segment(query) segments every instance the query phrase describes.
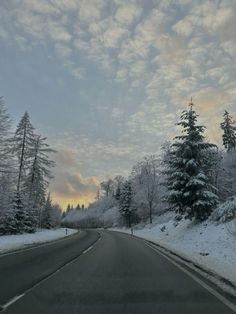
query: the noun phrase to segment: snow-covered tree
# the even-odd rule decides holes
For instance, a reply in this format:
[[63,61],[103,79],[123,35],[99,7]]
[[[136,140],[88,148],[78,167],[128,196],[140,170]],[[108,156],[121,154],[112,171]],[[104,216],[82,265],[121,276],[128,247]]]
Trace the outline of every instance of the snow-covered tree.
[[131,182],[130,180],[126,180],[123,185],[122,188],[120,197],[119,202],[119,210],[121,214],[125,219],[127,222],[128,227],[131,227],[132,219],[132,217],[134,213],[134,209],[132,205],[132,191]]
[[114,196],[114,184],[113,180],[109,178],[108,180],[101,182],[101,188],[105,193],[106,197],[113,196]]
[[11,208],[13,196],[14,194],[14,177],[12,172],[8,172],[10,173],[4,173],[0,174],[0,216],[4,214],[5,212]]
[[2,97],[0,97],[0,215],[2,215],[6,210],[10,209],[13,196],[14,169],[13,158],[11,151],[11,145],[12,143],[10,139],[11,123],[10,117],[4,104]]
[[46,201],[45,206],[42,212],[41,222],[41,226],[40,227],[44,228],[49,229],[53,227],[52,216],[53,206],[50,194],[49,193]]
[[225,148],[228,152],[234,150],[236,150],[236,127],[235,125],[236,121],[233,120],[228,111],[225,110],[223,117],[223,122],[221,123],[221,127],[223,131],[223,137],[222,135],[223,143],[223,144]]
[[42,212],[41,225],[41,227],[48,229],[54,228],[60,224],[61,218],[62,210],[58,204],[53,204],[50,194],[49,192],[45,205],[45,206]]
[[4,104],[3,99],[4,98],[0,97],[0,173],[3,173],[8,172],[9,162],[11,155],[10,150],[11,152],[11,143],[9,139],[10,137],[11,122],[10,117]]
[[66,214],[68,214],[71,210],[71,206],[72,205],[68,204],[66,210]]
[[17,127],[13,140],[14,145],[13,150],[13,154],[14,152],[17,156],[19,165],[18,166],[18,172],[17,185],[16,189],[20,196],[21,197],[20,193],[21,193],[22,182],[25,178],[26,171],[28,170],[32,162],[33,155],[32,154],[34,150],[35,146],[35,141],[34,128],[30,122],[30,118],[27,112],[26,112],[21,119]]
[[26,225],[25,223],[27,219],[27,215],[22,202],[19,192],[16,192],[13,200],[12,209],[10,212],[10,219],[9,226],[11,229],[15,231],[12,233],[24,233],[26,230]]
[[236,150],[231,150],[227,152],[223,152],[220,170],[219,177],[218,182],[219,180],[218,186],[219,184],[220,199],[225,202],[228,198],[236,195]]
[[161,203],[161,196],[163,187],[160,183],[161,179],[160,159],[156,156],[152,155],[146,157],[135,165],[132,170],[132,184],[134,192],[134,198],[139,207],[143,207],[144,204],[144,211],[148,213],[150,223],[152,223],[153,214],[154,206]]
[[27,202],[27,207],[28,211],[34,215],[38,213],[38,218],[41,210],[45,203],[45,197],[49,183],[48,179],[52,178],[50,168],[54,166],[54,162],[49,158],[49,154],[56,152],[50,148],[46,142],[46,138],[42,138],[40,135],[35,138],[34,148],[31,154],[32,156],[32,164],[31,164],[23,186],[28,199]]
[[119,200],[120,198],[122,186],[125,180],[123,176],[118,175],[114,178],[113,182],[114,190],[114,196],[116,200]]
[[206,151],[215,147],[216,146],[205,141],[203,134],[205,127],[203,126],[197,125],[197,118],[198,116],[193,108],[193,104],[191,101],[189,109],[182,112],[181,120],[178,124],[182,129],[182,135],[175,137],[175,142],[172,144],[169,159],[166,165],[165,175],[167,176],[166,184],[168,191],[167,200],[174,210],[189,219],[203,220],[207,218],[217,203],[216,189],[210,182],[209,178],[205,170],[205,156]]

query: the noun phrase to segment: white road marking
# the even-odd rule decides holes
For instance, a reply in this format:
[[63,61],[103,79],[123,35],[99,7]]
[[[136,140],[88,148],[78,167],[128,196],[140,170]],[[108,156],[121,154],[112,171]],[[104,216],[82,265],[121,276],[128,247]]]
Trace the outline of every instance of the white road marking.
[[75,262],[83,254],[87,252],[91,249],[93,248],[93,247],[101,238],[102,237],[100,233],[99,232],[100,237],[94,242],[94,244],[84,251],[79,255],[70,261],[60,267],[52,273],[28,289],[24,291],[21,295],[18,295],[14,297],[9,301],[3,305],[0,305],[0,312],[3,312],[7,308],[16,302],[23,297],[28,293],[52,277],[57,273],[61,271],[64,268]]
[[85,251],[84,250],[82,254],[85,254],[93,248],[93,245],[91,246],[87,249]]
[[148,242],[144,241],[146,245],[156,252],[161,255],[173,264],[199,284],[203,287],[209,292],[213,295],[224,304],[229,307],[229,308],[235,312],[236,312],[236,307],[233,303],[223,296],[218,292],[211,287],[200,279],[194,275],[189,271],[180,265],[171,258],[168,253],[164,253],[159,250],[155,247],[151,245]]
[[24,292],[23,294],[16,296],[9,301],[5,304],[2,306],[1,307],[1,311],[4,311],[10,306],[24,296]]

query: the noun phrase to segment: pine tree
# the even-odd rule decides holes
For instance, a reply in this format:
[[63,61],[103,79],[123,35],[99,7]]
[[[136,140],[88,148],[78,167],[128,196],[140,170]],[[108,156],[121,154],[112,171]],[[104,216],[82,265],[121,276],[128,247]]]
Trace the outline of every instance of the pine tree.
[[181,126],[183,130],[183,135],[175,137],[175,141],[172,145],[168,160],[167,167],[165,174],[167,177],[166,183],[168,191],[167,200],[171,206],[175,211],[189,219],[204,220],[209,216],[212,210],[217,203],[217,197],[215,194],[216,189],[209,183],[209,179],[204,168],[204,159],[206,155],[206,151],[216,146],[206,142],[203,134],[205,127],[197,125],[197,118],[198,116],[193,109],[193,103],[191,101],[189,110],[182,111],[181,120],[177,125]]
[[0,227],[0,234],[17,234],[17,222],[15,218],[15,212],[13,209],[9,209],[1,218]]
[[27,111],[21,119],[17,127],[13,141],[14,143],[13,152],[17,155],[19,163],[18,175],[17,182],[17,193],[21,193],[21,187],[24,176],[27,170],[28,170],[32,160],[32,152],[34,151],[35,139],[34,132],[34,128],[31,123],[30,119],[28,114]]
[[[29,215],[33,215],[39,219],[39,215],[41,210],[45,203],[45,197],[47,188],[49,184],[48,179],[52,178],[51,171],[50,173],[50,168],[54,166],[54,162],[49,159],[49,154],[55,152],[54,150],[50,149],[48,144],[45,142],[46,138],[42,138],[41,136],[37,136],[35,139],[34,149],[32,153],[33,158],[32,163],[29,169],[24,185],[25,194],[28,195],[28,202],[27,207]],[[36,219],[32,219],[32,223],[34,220],[36,223]]]
[[67,205],[66,214],[68,214],[71,210],[71,205],[69,204]]
[[10,139],[9,141],[10,136],[11,120],[6,108],[5,107],[2,96],[1,98],[0,96],[0,172],[3,173],[8,172],[9,159],[10,155]]
[[42,222],[41,224],[42,228],[51,229],[53,226],[52,216],[53,206],[50,194],[49,192],[44,209],[42,213]]
[[11,145],[12,143],[10,139],[11,120],[3,101],[2,97],[0,97],[0,215],[3,215],[6,210],[10,209],[13,196],[13,188],[14,172],[13,157],[11,151]]
[[13,202],[11,220],[12,227],[15,231],[16,234],[20,233],[24,233],[26,230],[27,232],[25,223],[27,219],[27,215],[24,209],[24,207],[19,193],[17,191],[13,200]]
[[236,127],[233,125],[236,123],[232,118],[228,112],[228,111],[225,110],[225,112],[223,116],[224,121],[221,124],[221,128],[223,131],[223,137],[222,135],[223,140],[223,144],[226,149],[228,152],[236,149]]
[[122,188],[119,201],[119,210],[122,216],[126,219],[128,227],[130,228],[131,226],[131,220],[133,212],[132,209],[132,189],[130,180],[126,180],[123,185]]

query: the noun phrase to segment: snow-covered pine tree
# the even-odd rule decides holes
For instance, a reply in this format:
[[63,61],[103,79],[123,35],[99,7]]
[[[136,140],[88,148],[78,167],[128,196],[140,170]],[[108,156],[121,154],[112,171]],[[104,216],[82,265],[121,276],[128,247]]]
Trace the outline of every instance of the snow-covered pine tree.
[[47,188],[49,184],[49,179],[52,178],[50,168],[54,166],[54,162],[49,158],[49,154],[56,152],[50,148],[46,142],[46,138],[42,138],[41,136],[36,136],[34,148],[32,154],[33,159],[31,164],[23,186],[28,199],[27,204],[28,215],[32,217],[31,221],[35,224],[39,224],[40,213],[42,208],[45,204],[45,197]]
[[27,232],[25,223],[27,220],[27,214],[25,210],[19,193],[17,192],[16,192],[14,197],[12,206],[12,210],[9,211],[9,215],[7,215],[6,228],[10,230],[11,228],[14,232],[13,233],[17,234]]
[[122,186],[119,202],[119,211],[126,221],[129,228],[131,227],[131,221],[133,212],[132,207],[132,191],[131,182],[130,180],[126,180]]
[[16,154],[19,163],[18,168],[18,174],[16,190],[20,197],[21,197],[20,193],[21,193],[22,182],[25,178],[26,171],[28,170],[32,162],[32,157],[33,159],[32,152],[34,151],[35,143],[34,127],[32,125],[30,121],[30,118],[27,112],[26,112],[21,119],[17,127],[13,140],[14,145],[13,149],[13,153]]
[[13,201],[13,206],[14,218],[16,221],[17,228],[16,233],[21,233],[27,231],[30,218],[25,207],[25,194],[22,190],[24,181],[28,170],[32,161],[32,152],[34,145],[35,140],[34,133],[34,128],[31,123],[28,113],[26,112],[20,121],[18,125],[14,136],[12,141],[13,143],[12,153],[17,157],[18,163],[17,169],[16,190],[15,195]]
[[69,204],[67,205],[66,214],[68,214],[71,210],[71,205]]
[[221,128],[223,131],[223,135],[222,137],[224,146],[228,152],[234,150],[236,150],[236,126],[234,126],[236,122],[236,121],[233,120],[228,111],[225,110],[223,117],[223,121],[221,124]]
[[11,122],[10,117],[4,104],[3,99],[4,98],[0,97],[0,172],[2,173],[8,171],[8,164],[10,152],[10,142],[9,137],[10,139],[10,134]]
[[13,172],[14,174],[13,160],[11,152],[11,143],[10,136],[11,122],[10,117],[4,104],[2,96],[0,99],[0,215],[9,209],[10,209],[13,196]]
[[4,215],[0,217],[0,234],[17,234],[17,222],[15,218],[15,212],[13,209],[9,209],[11,210],[6,211]]
[[50,194],[49,192],[45,205],[45,206],[42,212],[41,226],[42,228],[51,229],[53,226],[52,214],[53,210],[53,206]]
[[166,179],[166,184],[168,191],[166,199],[175,211],[189,219],[204,220],[209,216],[212,210],[217,205],[217,197],[215,193],[216,190],[214,186],[209,183],[209,179],[204,168],[204,160],[206,151],[216,146],[213,144],[207,143],[203,135],[205,127],[203,126],[197,125],[197,118],[198,116],[193,108],[193,104],[191,100],[189,110],[182,111],[181,120],[177,125],[181,126],[183,130],[183,135],[175,137],[175,141],[172,145],[165,171]]

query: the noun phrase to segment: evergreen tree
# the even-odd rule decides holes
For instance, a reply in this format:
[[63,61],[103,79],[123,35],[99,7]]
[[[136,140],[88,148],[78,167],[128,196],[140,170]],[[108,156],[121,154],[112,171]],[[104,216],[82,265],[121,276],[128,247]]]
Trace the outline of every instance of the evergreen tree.
[[13,152],[17,155],[19,163],[17,183],[17,188],[16,188],[18,195],[21,191],[21,187],[24,176],[30,165],[32,161],[32,153],[34,150],[35,143],[34,128],[31,123],[30,119],[28,114],[27,111],[21,119],[17,127],[13,141],[14,143]]
[[5,212],[4,216],[1,216],[0,219],[1,219],[0,224],[0,234],[17,234],[17,223],[15,217],[15,211],[12,209],[11,209],[6,212]]
[[115,193],[115,198],[118,202],[120,200],[121,192],[121,188],[122,187],[118,186]]
[[49,192],[44,209],[42,213],[42,222],[41,224],[42,228],[51,229],[53,226],[52,216],[53,206],[50,194]]
[[175,137],[175,141],[172,145],[165,171],[167,178],[166,183],[168,191],[167,197],[166,199],[174,210],[189,219],[203,220],[207,218],[217,203],[217,197],[215,193],[216,189],[209,183],[209,179],[204,168],[205,158],[207,150],[212,149],[215,145],[206,142],[203,134],[205,127],[197,125],[197,118],[198,116],[193,109],[193,104],[191,101],[189,110],[182,111],[181,120],[177,125],[181,126],[183,130],[183,135]]
[[2,96],[1,98],[0,96],[0,173],[3,173],[8,172],[9,160],[11,156],[10,151],[10,139],[9,141],[10,136],[11,120],[6,108],[5,107]]
[[[16,234],[25,232],[27,228],[25,223],[27,219],[27,215],[25,210],[19,193],[17,192],[16,192],[14,197],[13,202],[12,210],[10,214],[10,218],[9,227],[12,228]],[[11,223],[11,227],[10,225]]]
[[71,210],[71,205],[69,204],[67,205],[66,214],[68,214]]
[[223,116],[223,121],[221,124],[221,128],[223,131],[223,144],[226,149],[228,152],[236,149],[236,128],[234,125],[236,122],[232,120],[232,118],[229,113],[225,110],[225,112]]
[[[55,152],[54,150],[50,149],[48,144],[45,142],[46,138],[42,138],[41,136],[37,136],[35,139],[34,149],[32,153],[33,158],[32,163],[29,169],[24,185],[25,194],[28,196],[28,202],[27,207],[29,214],[39,218],[39,214],[41,210],[45,203],[45,197],[47,188],[49,184],[48,179],[52,178],[51,171],[50,173],[50,168],[54,166],[54,162],[49,159],[49,154]],[[33,219],[32,222],[37,220]]]
[[133,212],[132,207],[132,191],[131,182],[130,180],[126,180],[123,185],[122,188],[119,201],[119,210],[121,214],[125,219],[127,222],[128,227],[131,227],[131,221]]
[[13,196],[14,169],[13,158],[11,151],[11,145],[12,143],[10,139],[10,134],[11,122],[10,117],[4,104],[1,96],[0,99],[0,215],[3,215],[6,210],[10,209]]

